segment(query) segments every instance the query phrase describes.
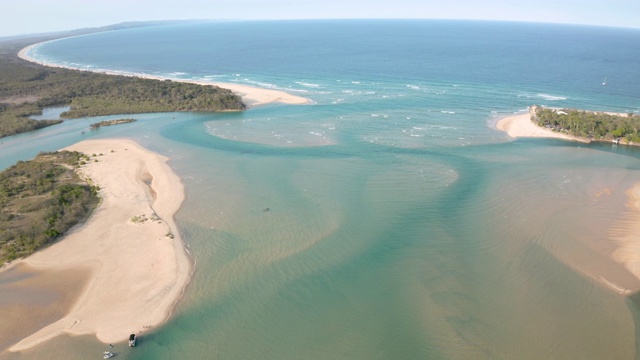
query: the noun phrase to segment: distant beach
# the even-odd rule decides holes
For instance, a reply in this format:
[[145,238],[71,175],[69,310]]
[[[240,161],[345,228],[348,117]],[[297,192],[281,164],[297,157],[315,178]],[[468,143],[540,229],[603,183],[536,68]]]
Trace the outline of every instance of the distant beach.
[[506,132],[512,138],[526,137],[537,138],[555,138],[574,141],[585,142],[588,141],[582,139],[541,127],[531,121],[531,107],[528,112],[506,117],[501,119],[496,123],[496,127],[498,130]]
[[213,82],[201,80],[193,80],[173,78],[117,71],[97,70],[82,69],[39,61],[29,56],[28,53],[34,48],[46,42],[29,45],[18,52],[18,57],[24,60],[45,66],[63,68],[81,71],[88,71],[113,75],[136,77],[159,80],[169,80],[178,82],[191,83],[207,86],[216,86],[230,90],[242,97],[244,103],[249,107],[264,105],[271,103],[294,104],[307,104],[311,102],[309,99],[291,94],[284,91],[260,88],[241,84],[225,83]]
[[[11,322],[27,337],[12,345],[9,350],[14,352],[27,349],[62,334],[94,334],[103,343],[113,343],[126,340],[130,333],[140,333],[161,323],[167,319],[189,280],[192,268],[173,217],[184,200],[183,184],[166,163],[168,159],[145,149],[130,140],[86,140],[66,148],[91,155],[93,160],[81,168],[81,174],[100,186],[101,203],[88,221],[53,245],[23,260],[13,262],[2,274],[13,276],[14,287],[21,288],[30,281],[35,290],[30,298],[28,291],[14,307],[17,313],[35,313],[37,319],[31,319],[31,326],[21,326],[22,317]],[[40,297],[48,288],[54,296],[49,305],[32,304],[31,297]],[[56,282],[38,281],[51,274],[67,274]],[[0,327],[3,337],[10,328]],[[61,302],[54,294],[64,294]]]

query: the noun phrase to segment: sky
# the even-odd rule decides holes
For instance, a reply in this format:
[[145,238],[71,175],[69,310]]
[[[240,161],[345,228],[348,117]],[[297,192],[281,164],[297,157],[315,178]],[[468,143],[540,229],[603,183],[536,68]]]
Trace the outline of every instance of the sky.
[[544,22],[595,25],[640,28],[640,0],[400,0],[0,0],[0,37],[58,31],[109,25],[129,21],[199,19],[277,19],[386,18],[463,19]]

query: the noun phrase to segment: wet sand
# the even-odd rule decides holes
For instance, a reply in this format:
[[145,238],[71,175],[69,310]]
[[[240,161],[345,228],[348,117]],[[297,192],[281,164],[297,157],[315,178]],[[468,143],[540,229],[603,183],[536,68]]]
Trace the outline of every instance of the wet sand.
[[[591,239],[587,236],[580,241],[573,242],[571,246],[571,252],[559,256],[562,260],[574,269],[593,279],[608,288],[621,295],[627,295],[640,291],[640,182],[636,184],[626,191],[627,211],[620,214],[620,219],[611,224],[605,239]],[[587,142],[587,140],[556,132],[539,126],[531,121],[531,113],[533,109],[529,108],[529,112],[506,117],[497,122],[496,129],[507,132],[510,137],[517,138],[521,137],[540,138],[555,138],[573,141]],[[610,197],[611,189],[606,189],[608,192],[605,197]],[[612,115],[623,116],[617,113],[609,113]]]
[[86,286],[91,275],[90,268],[75,268],[44,271],[22,263],[0,272],[0,326],[0,353],[16,343],[47,325],[60,319],[69,312]]
[[617,249],[613,252],[613,256],[616,261],[624,265],[626,269],[640,279],[640,181],[632,186],[626,193],[628,197],[628,201],[626,205],[627,209],[619,223],[612,227],[612,233]]

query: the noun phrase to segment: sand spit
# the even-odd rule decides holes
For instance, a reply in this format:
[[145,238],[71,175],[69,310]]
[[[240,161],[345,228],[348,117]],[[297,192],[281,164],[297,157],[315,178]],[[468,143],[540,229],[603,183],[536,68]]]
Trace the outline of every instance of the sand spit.
[[36,60],[28,56],[29,51],[42,43],[38,43],[29,46],[19,51],[18,56],[27,61],[50,67],[56,67],[84,71],[88,71],[107,74],[159,80],[170,80],[178,82],[191,83],[207,86],[213,85],[222,88],[229,89],[237,95],[242,97],[244,103],[250,107],[264,105],[272,103],[295,104],[307,104],[311,102],[309,99],[291,94],[280,90],[260,88],[246,85],[229,83],[213,82],[201,80],[193,80],[173,78],[116,71],[80,69],[69,66],[50,64]]
[[518,114],[501,119],[497,122],[496,127],[499,130],[507,132],[508,135],[513,138],[525,137],[538,138],[555,138],[574,141],[587,142],[586,140],[582,139],[541,127],[531,121],[533,108],[529,108],[529,112]]
[[146,150],[131,140],[109,139],[84,141],[71,146],[67,149],[98,155],[81,168],[81,173],[100,186],[101,203],[87,222],[50,247],[14,264],[10,268],[24,263],[34,271],[74,271],[90,273],[89,280],[66,315],[15,344],[8,350],[17,351],[29,348],[61,334],[93,334],[104,343],[124,341],[130,333],[138,333],[157,325],[167,319],[189,280],[192,266],[185,250],[173,217],[184,199],[184,190],[181,182],[166,163],[167,158]]

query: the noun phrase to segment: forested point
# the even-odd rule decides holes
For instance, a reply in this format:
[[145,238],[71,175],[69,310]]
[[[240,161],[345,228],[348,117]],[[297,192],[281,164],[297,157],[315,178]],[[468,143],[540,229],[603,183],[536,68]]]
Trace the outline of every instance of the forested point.
[[542,127],[546,127],[555,131],[562,132],[574,136],[597,141],[618,141],[628,144],[640,144],[640,115],[631,113],[622,115],[611,114],[603,112],[599,112],[585,111],[573,109],[555,109],[538,106],[533,106],[532,116],[532,120]]
[[25,61],[17,57],[17,52],[30,43],[0,42],[0,137],[16,134],[59,123],[58,119],[34,121],[30,116],[41,114],[43,108],[53,106],[70,106],[70,110],[62,113],[60,117],[69,119],[92,116],[157,112],[208,112],[245,110],[245,106],[240,98],[229,90],[210,85],[202,85],[115,75],[111,75],[43,66]]
[[58,152],[40,153],[35,159],[28,161],[20,161],[0,173],[0,266],[5,262],[26,256],[51,243],[67,232],[73,226],[87,219],[99,202],[98,187],[81,178],[75,170],[89,161],[98,161],[98,154],[92,160],[86,155],[78,152],[60,151]]

